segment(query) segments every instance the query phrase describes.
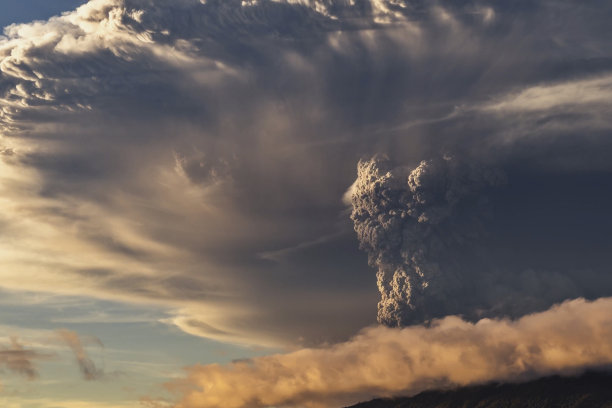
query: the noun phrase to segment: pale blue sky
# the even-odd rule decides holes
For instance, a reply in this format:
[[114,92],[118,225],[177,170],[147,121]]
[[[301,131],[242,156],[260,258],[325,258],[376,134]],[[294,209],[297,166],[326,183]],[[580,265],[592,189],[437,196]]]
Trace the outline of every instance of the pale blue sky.
[[28,22],[34,20],[45,20],[52,16],[61,14],[61,12],[71,10],[87,1],[83,0],[0,0],[0,26],[3,27],[13,23]]
[[[160,321],[168,316],[163,309],[87,298],[39,295],[30,292],[12,291],[0,291],[2,298],[0,302],[0,340],[14,335],[27,349],[41,339],[53,338],[57,329],[66,329],[99,339],[104,345],[103,349],[94,345],[85,347],[92,360],[107,375],[103,380],[88,382],[83,380],[68,348],[59,343],[51,345],[55,357],[38,365],[40,379],[31,382],[18,376],[2,376],[3,391],[0,395],[0,405],[8,407],[37,408],[83,402],[89,407],[126,404],[130,406],[143,395],[164,395],[160,384],[182,373],[182,368],[198,360],[203,363],[224,362],[263,354],[272,351],[268,349],[235,346],[186,334],[177,328]],[[0,0],[0,26],[46,19],[74,9],[87,0]]]
[[[0,290],[0,346],[6,346],[8,337],[15,337],[27,349],[42,348],[55,356],[38,364],[39,378],[33,381],[18,376],[2,375],[3,392],[0,392],[0,405],[9,407],[36,408],[54,407],[53,402],[68,404],[72,401],[85,401],[88,407],[103,407],[107,404],[130,407],[142,396],[165,396],[161,384],[184,373],[181,369],[198,361],[204,364],[229,362],[233,360],[267,354],[275,350],[269,349],[237,346],[186,334],[174,326],[161,322],[169,316],[162,308],[144,305],[139,306],[84,297],[50,296],[38,293]],[[104,373],[100,379],[86,382],[81,375],[70,349],[57,338],[57,330],[69,330],[79,334],[84,341],[85,349],[95,366]],[[90,339],[99,339],[104,347],[100,346]]]

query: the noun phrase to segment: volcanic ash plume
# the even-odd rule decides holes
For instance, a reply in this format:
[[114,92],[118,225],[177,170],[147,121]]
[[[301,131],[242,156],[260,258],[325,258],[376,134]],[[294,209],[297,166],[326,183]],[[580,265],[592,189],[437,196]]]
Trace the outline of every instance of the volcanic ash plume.
[[372,159],[358,162],[358,178],[353,186],[351,200],[353,208],[351,216],[362,249],[368,252],[370,265],[377,268],[377,282],[381,297],[378,307],[378,321],[389,326],[401,326],[450,313],[456,312],[452,302],[453,294],[461,290],[463,283],[455,271],[453,255],[467,250],[475,239],[482,236],[482,218],[486,211],[486,202],[482,193],[485,188],[501,183],[504,175],[479,165],[463,163],[449,156],[423,161],[414,169],[399,167],[393,168],[388,158],[377,156]]

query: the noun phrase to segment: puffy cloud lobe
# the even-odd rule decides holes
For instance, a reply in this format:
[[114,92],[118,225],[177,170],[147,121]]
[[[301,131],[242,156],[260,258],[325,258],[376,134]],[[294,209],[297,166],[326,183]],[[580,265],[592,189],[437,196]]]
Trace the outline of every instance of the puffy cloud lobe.
[[460,386],[491,381],[515,381],[556,373],[574,373],[589,367],[602,366],[612,363],[612,345],[609,340],[612,335],[611,314],[612,298],[603,298],[593,302],[580,299],[565,302],[544,312],[525,316],[516,321],[483,319],[474,324],[452,316],[436,321],[430,326],[413,326],[401,329],[381,327],[368,328],[349,341],[325,348],[301,350],[287,354],[275,355],[227,364],[189,367],[187,379],[168,385],[172,389],[186,393],[175,408],[216,407],[234,408],[293,407],[326,407],[341,406],[377,396],[387,397],[413,394],[432,388]]
[[[424,161],[414,167],[394,167],[390,160],[377,157],[359,163],[357,180],[349,191],[353,207],[351,216],[361,246],[369,255],[370,264],[377,269],[377,279],[381,297],[378,316],[379,322],[392,326],[409,324],[451,314],[460,314],[468,319],[477,320],[483,317],[519,316],[548,308],[564,299],[582,296],[592,299],[608,295],[612,287],[607,249],[609,221],[605,210],[611,198],[597,192],[607,189],[610,180],[606,173],[595,170],[580,172],[570,168],[577,164],[557,158],[565,170],[543,170],[532,165],[512,148],[500,157],[483,158],[463,151],[455,155]],[[603,142],[601,157],[610,155]],[[602,165],[593,160],[593,167]]]
[[[180,104],[183,82],[175,80],[164,87],[162,83],[171,79],[167,72],[181,72],[195,82],[218,82],[223,79],[236,79],[263,74],[244,71],[243,67],[268,62],[271,44],[290,52],[297,52],[274,38],[297,40],[316,54],[323,47],[339,48],[344,55],[364,48],[366,60],[386,54],[390,42],[396,42],[395,51],[399,50],[411,59],[435,61],[432,51],[418,47],[420,41],[438,44],[440,35],[461,38],[462,51],[473,56],[486,52],[489,45],[476,38],[483,29],[471,19],[477,15],[489,22],[495,13],[491,8],[468,2],[430,6],[421,1],[409,2],[381,0],[359,2],[347,1],[261,1],[249,6],[240,1],[198,1],[93,0],[73,12],[44,22],[8,26],[5,31],[6,38],[0,46],[0,70],[3,74],[0,89],[3,104],[1,118],[5,129],[17,130],[16,121],[23,125],[35,114],[38,120],[58,118],[58,108],[70,112],[104,108],[112,110],[118,94],[128,102],[135,98],[149,109],[155,109],[155,103],[164,104],[164,109],[193,108],[188,101]],[[456,65],[464,63],[445,48],[444,52]],[[384,23],[392,21],[399,24],[386,33]],[[396,32],[407,35],[403,43],[393,36]],[[350,31],[364,32],[363,37],[348,35]],[[312,39],[304,42],[306,32]],[[457,84],[447,83],[445,87],[451,88]],[[598,49],[601,44],[592,44],[592,48]],[[139,91],[142,95],[141,99],[133,93]]]
[[[0,87],[0,99],[2,106],[0,113],[0,123],[6,134],[33,125],[33,116],[39,124],[60,119],[75,112],[84,113],[92,109],[92,104],[99,108],[113,109],[107,98],[118,91],[129,99],[128,90],[146,92],[143,88],[154,80],[165,67],[155,69],[155,65],[181,63],[187,66],[194,61],[190,48],[186,42],[167,43],[154,41],[152,35],[164,36],[152,27],[142,28],[141,21],[144,12],[140,7],[151,6],[147,2],[112,0],[94,0],[82,6],[75,11],[45,22],[9,26],[5,30],[6,37],[0,44],[0,70],[3,75]],[[201,58],[198,62],[200,69],[217,70],[214,63]],[[131,64],[136,59],[147,65],[147,73],[137,71]],[[142,98],[141,103],[145,104],[148,98]]]
[[414,169],[392,167],[388,159],[377,157],[359,162],[357,179],[351,190],[353,210],[351,214],[361,247],[368,252],[370,264],[377,268],[377,284],[382,297],[378,307],[378,319],[380,323],[395,326],[405,325],[430,317],[432,305],[439,312],[440,306],[434,303],[448,302],[447,298],[457,296],[455,290],[462,285],[459,271],[445,269],[450,265],[440,263],[449,258],[448,251],[465,250],[470,242],[479,238],[481,218],[484,213],[482,192],[485,188],[501,184],[503,180],[503,173],[473,164],[463,163],[449,156],[423,161]]

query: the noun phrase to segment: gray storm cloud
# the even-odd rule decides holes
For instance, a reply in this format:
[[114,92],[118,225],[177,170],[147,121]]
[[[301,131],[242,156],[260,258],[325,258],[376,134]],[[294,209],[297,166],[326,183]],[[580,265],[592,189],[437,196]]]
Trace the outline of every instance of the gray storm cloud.
[[[475,318],[512,311],[513,316],[544,309],[566,298],[607,296],[611,293],[607,224],[609,208],[610,132],[610,2],[580,3],[569,0],[486,4],[480,1],[395,1],[91,0],[78,9],[44,21],[8,26],[0,38],[0,272],[3,288],[84,295],[130,302],[152,302],[172,312],[170,321],[192,334],[239,342],[281,345],[341,340],[374,321],[378,295],[364,253],[359,251],[339,197],[353,180],[357,159],[393,148],[397,164],[415,163],[409,170],[390,166],[386,189],[406,191],[383,205],[364,188],[359,236],[380,276],[384,322],[393,325],[457,312]],[[485,171],[467,163],[461,152],[453,160],[429,159],[407,183],[419,160],[462,148],[499,164],[511,178],[501,213],[519,215],[495,218],[499,225],[487,230],[485,191],[492,187]],[[517,253],[482,256],[485,233],[495,237],[506,226],[524,228],[497,248],[515,248]],[[541,200],[562,193],[557,202],[581,196],[580,203],[564,207]],[[563,208],[562,223],[538,221]],[[532,189],[545,167],[551,177]],[[575,177],[590,171],[586,182]]]
[[[452,314],[460,314],[466,319],[477,320],[483,317],[516,317],[545,309],[567,298],[582,296],[592,299],[607,295],[612,287],[612,279],[607,260],[607,222],[584,208],[608,202],[609,197],[595,192],[610,182],[607,176],[588,173],[582,175],[525,173],[524,163],[518,164],[515,157],[498,157],[492,163],[464,154],[427,159],[412,167],[393,165],[390,159],[380,156],[359,162],[357,179],[347,194],[352,206],[351,218],[361,247],[368,255],[370,265],[377,269],[377,283],[381,298],[378,304],[378,322],[390,326],[402,326]],[[562,191],[574,191],[570,197]],[[580,223],[573,221],[581,213]]]
[[432,317],[430,308],[439,312],[441,304],[451,305],[458,288],[468,285],[452,263],[452,256],[459,250],[465,250],[482,235],[481,223],[486,212],[485,201],[481,194],[485,188],[502,184],[504,180],[503,173],[473,164],[467,164],[449,156],[423,161],[415,168],[393,167],[386,157],[377,156],[371,159],[358,162],[358,177],[352,188],[351,200],[353,208],[351,215],[361,248],[368,252],[370,264],[377,268],[377,283],[381,296],[378,306],[378,321],[389,326],[401,326]]
[[174,408],[240,408],[295,407],[322,408],[346,405],[371,398],[414,394],[427,389],[458,386],[493,381],[523,380],[553,373],[575,373],[589,367],[603,366],[612,363],[611,322],[612,298],[602,298],[593,303],[580,299],[565,302],[544,312],[525,316],[519,320],[485,319],[473,324],[454,316],[434,321],[431,326],[413,326],[402,329],[381,326],[366,329],[349,341],[324,348],[304,349],[291,353],[256,358],[227,365],[190,366],[186,379],[169,384],[169,388],[184,393]]

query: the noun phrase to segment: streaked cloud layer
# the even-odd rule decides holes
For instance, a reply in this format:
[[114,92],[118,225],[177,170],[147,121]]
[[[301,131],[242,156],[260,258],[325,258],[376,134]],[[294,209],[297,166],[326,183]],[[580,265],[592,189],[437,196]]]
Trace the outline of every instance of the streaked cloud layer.
[[[427,336],[455,327],[466,334],[463,345],[486,328],[539,341],[542,335],[529,330],[532,319],[550,319],[550,332],[564,341],[554,322],[560,316],[575,324],[570,310],[597,309],[593,324],[607,330],[602,301],[576,301],[536,315],[569,298],[599,299],[612,295],[610,216],[612,201],[612,57],[610,50],[612,4],[608,2],[541,1],[301,0],[91,0],[77,9],[43,21],[7,26],[0,41],[0,274],[2,289],[17,296],[29,291],[131,305],[154,323],[181,332],[235,344],[294,348],[348,341],[330,349],[316,349],[270,358],[299,363],[302,355],[335,357],[363,343]],[[340,394],[306,387],[261,404],[296,404],[309,398],[323,403],[367,396],[342,387]],[[101,368],[91,361],[79,339],[66,330],[63,341],[72,348],[85,378],[99,378]],[[413,325],[450,315],[433,327],[417,326],[403,330],[369,329],[353,339],[354,333],[378,321],[387,325]],[[218,372],[223,379],[232,370],[215,366],[192,369],[195,384]],[[367,394],[420,390],[418,376],[414,383],[367,389]],[[487,375],[466,377],[468,382],[519,375],[482,368]],[[541,374],[555,368],[530,353]],[[236,374],[256,370],[266,359],[238,367]],[[576,358],[579,367],[592,360]],[[355,384],[368,384],[355,376]]]
[[[9,26],[2,42],[2,224],[5,231],[1,260],[5,288],[89,294],[101,298],[161,304],[176,311],[175,323],[189,332],[231,341],[282,344],[343,338],[373,320],[372,275],[357,248],[340,198],[354,179],[357,160],[377,152],[392,152],[397,165],[414,165],[447,150],[466,160],[490,161],[507,172],[608,172],[609,63],[602,8],[558,2],[524,3],[514,6],[462,3],[379,2],[351,3],[234,2],[94,0],[72,12],[45,22]],[[289,253],[281,259],[265,256],[271,253]],[[590,294],[569,290],[567,295],[586,296]],[[570,147],[580,142],[580,154]],[[558,20],[544,18],[554,12]]]

